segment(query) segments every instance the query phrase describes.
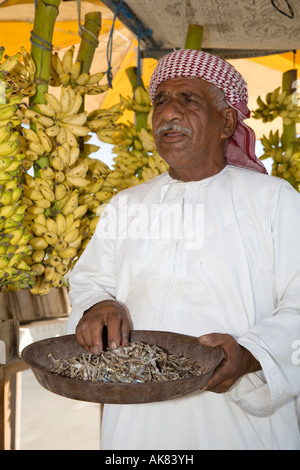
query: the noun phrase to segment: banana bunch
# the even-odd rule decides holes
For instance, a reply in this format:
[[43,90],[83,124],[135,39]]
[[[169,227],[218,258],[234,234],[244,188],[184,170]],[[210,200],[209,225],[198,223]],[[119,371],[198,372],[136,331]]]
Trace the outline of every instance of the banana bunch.
[[51,86],[70,86],[74,89],[76,93],[92,95],[100,94],[108,90],[110,86],[108,84],[104,85],[99,85],[99,83],[105,75],[105,72],[101,72],[92,74],[85,72],[81,73],[81,61],[77,60],[73,62],[75,46],[71,46],[64,54],[62,58],[60,58],[57,52],[52,54],[51,63],[51,74],[49,82]]
[[258,119],[262,119],[263,122],[269,122],[273,121],[277,117],[281,117],[283,120],[283,124],[286,125],[292,124],[293,122],[298,123],[300,122],[300,107],[298,104],[297,99],[295,99],[295,94],[288,94],[287,91],[281,91],[281,87],[278,87],[272,92],[267,93],[264,102],[260,96],[257,99],[258,108],[252,114],[253,118]]
[[[46,155],[50,162],[50,166],[55,171],[61,171],[74,165],[79,157],[80,149],[80,138],[86,136],[90,133],[90,129],[85,125],[87,118],[86,112],[78,113],[82,103],[82,97],[79,93],[75,94],[74,90],[70,87],[63,87],[61,90],[60,100],[50,93],[44,93],[48,104],[34,104],[33,108],[23,107],[22,112],[23,116],[29,121],[30,125],[28,129],[24,127],[22,131],[25,142],[22,148],[25,158],[23,162],[24,167],[27,169],[34,165],[37,160]],[[80,186],[88,182],[77,178],[83,175],[79,172],[73,171],[68,176],[69,183],[76,186]],[[60,174],[56,172],[56,179],[62,178]],[[72,180],[75,176],[77,179]]]
[[120,128],[120,125],[115,122],[123,115],[123,111],[121,103],[117,104],[107,109],[103,109],[95,110],[88,114],[87,121],[87,125],[92,132],[96,133],[99,139],[100,140],[107,143],[114,143],[114,139],[113,137]]
[[[125,108],[139,112],[144,112],[148,114],[147,121],[147,127],[138,131],[135,124],[129,122],[120,124],[117,130],[110,138],[109,142],[114,144],[112,151],[117,155],[114,158],[114,168],[108,178],[114,185],[118,192],[119,191],[146,181],[155,177],[168,170],[168,166],[161,158],[158,154],[153,137],[152,126],[152,110],[150,97],[148,92],[142,87],[137,87],[135,91],[135,98],[125,100],[122,96],[120,97],[121,103]],[[139,105],[142,103],[142,107],[137,107],[133,108],[132,103],[137,100]],[[108,141],[103,139],[101,133],[97,133],[100,140]]]
[[[7,76],[6,80],[9,85],[14,89],[20,90],[23,96],[33,96],[36,92],[36,85],[35,81],[36,67],[35,63],[31,56],[24,47],[21,47],[21,53],[18,53],[11,57],[5,56],[7,60],[3,63],[3,67],[7,70]],[[20,60],[22,57],[22,61]]]
[[268,138],[264,134],[261,141],[264,148],[264,152],[260,159],[273,158],[272,171],[272,175],[278,177],[285,179],[297,190],[300,191],[300,140],[289,144],[285,144],[283,135],[279,137],[279,131],[274,132],[270,131]]
[[[91,129],[87,125],[87,113],[79,113],[83,99],[81,93],[76,93],[71,86],[61,88],[60,99],[45,92],[46,104],[35,104],[33,108],[26,108],[22,110],[24,117],[30,121],[30,128],[23,130],[24,143],[21,143],[25,160],[34,164],[35,176],[24,174],[23,189],[23,200],[27,207],[25,217],[26,226],[32,234],[31,245],[34,251],[25,259],[32,271],[36,272],[36,281],[31,293],[44,295],[51,289],[62,285],[64,276],[74,265],[86,246],[94,231],[102,208],[98,207],[104,204],[103,190],[107,200],[115,190],[105,181],[111,170],[101,161],[88,156],[100,148],[89,143]],[[111,191],[108,195],[108,186]]]
[[[35,275],[27,264],[25,260],[32,249],[29,243],[31,236],[24,223],[26,206],[23,202],[22,172],[23,156],[20,150],[21,136],[19,130],[22,119],[18,113],[23,96],[20,89],[11,84],[10,74],[18,64],[21,54],[19,53],[11,57],[5,56],[5,60],[0,63],[1,90],[0,109],[0,290],[28,288],[34,284]],[[0,49],[1,60],[5,48]]]
[[149,113],[151,111],[152,107],[150,96],[148,91],[141,85],[136,87],[134,92],[134,96],[132,97],[127,96],[126,98],[121,95],[120,96],[121,102],[125,108],[132,111],[137,112]]

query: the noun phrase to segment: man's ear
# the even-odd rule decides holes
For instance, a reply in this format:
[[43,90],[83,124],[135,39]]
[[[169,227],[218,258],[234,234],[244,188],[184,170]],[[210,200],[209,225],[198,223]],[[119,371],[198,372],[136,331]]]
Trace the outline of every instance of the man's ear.
[[237,124],[237,111],[234,109],[230,107],[226,108],[224,108],[221,110],[223,118],[223,134],[222,132],[221,138],[222,138],[226,139],[231,137],[235,131]]

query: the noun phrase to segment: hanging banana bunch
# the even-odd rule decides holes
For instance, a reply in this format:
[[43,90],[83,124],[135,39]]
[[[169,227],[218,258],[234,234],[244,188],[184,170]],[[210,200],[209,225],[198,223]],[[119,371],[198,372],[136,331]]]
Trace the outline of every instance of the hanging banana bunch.
[[260,159],[273,158],[272,171],[272,175],[286,179],[298,191],[300,187],[300,140],[286,144],[284,142],[284,136],[279,137],[279,131],[274,132],[270,131],[268,138],[264,134],[261,140],[263,146],[264,152]]
[[276,118],[280,116],[283,120],[284,125],[288,125],[293,122],[300,123],[300,108],[297,103],[297,100],[295,100],[293,94],[288,94],[286,90],[281,92],[281,87],[277,87],[273,92],[266,93],[265,101],[259,96],[257,99],[258,108],[252,114],[253,118],[258,119],[262,119],[263,122],[272,122]]
[[64,54],[61,60],[57,52],[52,54],[51,67],[50,85],[55,87],[62,86],[71,86],[77,94],[77,92],[83,95],[93,95],[100,94],[108,90],[110,86],[109,84],[99,85],[99,83],[105,75],[105,72],[100,72],[93,74],[87,72],[81,73],[81,61],[77,60],[73,62],[75,46],[71,46]]
[[[272,175],[278,177],[285,179],[297,190],[300,191],[300,139],[296,139],[291,142],[287,142],[283,133],[280,137],[278,129],[276,132],[270,131],[269,136],[263,135],[261,140],[264,152],[260,158],[263,160],[269,158],[273,158],[272,171]],[[300,109],[294,94],[288,94],[287,91],[282,91],[280,86],[272,92],[267,93],[265,101],[258,97],[257,102],[259,107],[253,113],[254,119],[262,119],[263,122],[271,122],[277,117],[281,117],[285,126],[300,122]]]
[[[18,114],[18,110],[23,97],[18,88],[13,85],[10,77],[19,62],[20,54],[7,58],[0,65],[1,94],[0,99],[0,290],[30,288],[34,284],[35,274],[30,268],[25,260],[32,250],[30,243],[31,234],[24,224],[26,206],[22,199],[23,194],[22,179],[22,161],[24,156],[20,151],[20,138],[19,127],[22,119]],[[1,47],[0,61],[4,51]]]
[[[89,157],[98,147],[89,143],[91,129],[87,124],[87,112],[79,112],[83,99],[82,95],[70,86],[63,86],[59,99],[50,93],[45,93],[46,104],[34,104],[33,108],[22,107],[23,116],[29,121],[31,127],[23,129],[23,152],[29,167],[30,161],[34,168],[35,176],[24,174],[24,201],[27,206],[25,222],[33,237],[30,242],[34,251],[26,259],[32,270],[36,272],[36,281],[31,293],[44,295],[53,287],[60,287],[63,283],[64,276],[74,265],[86,246],[93,233],[101,211],[101,205],[107,201],[96,197],[104,190],[107,192],[106,180],[111,170],[101,161]],[[110,198],[116,191],[110,185]]]
[[151,102],[148,90],[146,90],[141,86],[135,87],[134,97],[125,97],[120,96],[120,102],[126,109],[137,112],[148,113],[147,126],[139,131],[134,123],[120,124],[116,132],[111,135],[105,135],[101,132],[97,132],[99,139],[109,143],[114,144],[113,151],[117,156],[114,159],[114,169],[108,177],[118,191],[139,184],[155,177],[168,170],[168,166],[164,160],[159,156],[155,146],[152,130],[152,109]]

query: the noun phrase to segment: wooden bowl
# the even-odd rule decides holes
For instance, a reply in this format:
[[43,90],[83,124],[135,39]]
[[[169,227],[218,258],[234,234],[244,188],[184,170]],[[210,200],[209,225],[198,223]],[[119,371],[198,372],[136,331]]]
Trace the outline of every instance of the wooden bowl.
[[223,358],[223,352],[221,348],[211,348],[200,345],[196,337],[162,331],[131,330],[130,341],[139,341],[164,348],[169,353],[182,355],[188,359],[197,362],[202,372],[201,376],[184,379],[162,382],[140,383],[110,383],[86,381],[65,377],[51,373],[50,369],[53,363],[48,356],[51,352],[56,359],[73,357],[87,351],[76,342],[75,335],[69,335],[51,338],[35,342],[25,347],[22,353],[23,359],[31,368],[37,380],[41,386],[54,393],[62,396],[82,401],[101,403],[128,404],[154,402],[168,400],[187,395],[201,389],[208,381]]

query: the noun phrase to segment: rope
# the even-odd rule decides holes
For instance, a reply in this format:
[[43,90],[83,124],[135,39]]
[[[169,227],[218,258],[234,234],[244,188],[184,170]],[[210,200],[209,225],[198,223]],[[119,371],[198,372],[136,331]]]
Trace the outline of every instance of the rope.
[[[107,48],[107,58],[108,68],[106,72],[109,84],[112,89],[112,81],[113,77],[112,72],[112,67],[111,65],[112,61],[113,41],[113,37],[115,22],[119,14],[121,13],[125,15],[127,19],[132,18],[132,13],[128,9],[124,3],[124,0],[120,0],[117,5],[112,1],[113,6],[116,7],[115,13],[114,14],[113,21],[109,36]],[[142,22],[139,22],[137,29],[133,29],[133,32],[137,35],[138,41],[138,51],[137,64],[138,82],[139,86],[141,82],[141,52],[140,48],[141,44],[141,39],[146,36],[150,36],[153,32],[149,29],[144,29]]]

